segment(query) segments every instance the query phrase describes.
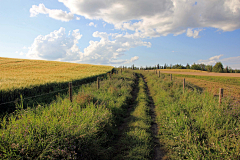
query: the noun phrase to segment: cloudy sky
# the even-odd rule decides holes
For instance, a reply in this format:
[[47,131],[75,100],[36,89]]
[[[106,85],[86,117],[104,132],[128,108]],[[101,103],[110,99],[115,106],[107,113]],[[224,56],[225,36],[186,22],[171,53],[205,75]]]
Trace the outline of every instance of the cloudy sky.
[[0,57],[53,60],[80,63],[101,64],[106,65],[119,66],[123,65],[128,66],[135,64],[135,66],[153,66],[157,64],[164,65],[164,63],[171,64],[184,64],[182,65],[197,63],[214,64],[220,60],[224,66],[240,69],[240,0],[134,0],[20,0],[0,0]]

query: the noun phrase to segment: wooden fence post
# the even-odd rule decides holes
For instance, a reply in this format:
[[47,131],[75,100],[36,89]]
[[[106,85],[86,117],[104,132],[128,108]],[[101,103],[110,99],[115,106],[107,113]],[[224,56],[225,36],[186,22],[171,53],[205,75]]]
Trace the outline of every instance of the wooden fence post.
[[69,82],[69,99],[72,103],[72,82]]
[[185,77],[183,80],[183,92],[184,94],[185,86]]
[[97,89],[99,89],[100,88],[99,77],[97,77]]
[[219,90],[219,104],[221,104],[221,99],[223,96],[223,89],[221,87]]

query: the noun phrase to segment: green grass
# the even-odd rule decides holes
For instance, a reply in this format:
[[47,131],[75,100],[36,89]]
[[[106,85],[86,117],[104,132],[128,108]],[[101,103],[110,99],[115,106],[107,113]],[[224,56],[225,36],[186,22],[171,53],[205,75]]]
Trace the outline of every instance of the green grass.
[[150,90],[156,106],[157,121],[159,128],[159,137],[164,149],[168,151],[167,156],[171,159],[240,159],[240,137],[239,133],[240,125],[240,104],[229,104],[232,102],[228,99],[224,98],[220,107],[217,99],[211,94],[207,92],[200,93],[196,90],[192,91],[187,89],[183,95],[182,82],[173,81],[171,82],[167,76],[167,79],[159,78],[155,75],[156,74],[143,72],[147,78]]
[[116,155],[115,159],[151,159],[152,155],[152,137],[150,128],[151,126],[151,118],[149,114],[150,108],[149,110],[148,101],[148,96],[147,96],[143,80],[144,79],[140,78],[138,86],[139,88],[139,92],[137,96],[136,102],[136,106],[134,110],[131,114],[129,118],[130,118],[126,131],[124,132],[122,137],[120,140],[121,147],[119,150],[120,155]]
[[111,153],[111,146],[108,146],[109,141],[116,135],[116,126],[122,121],[122,117],[126,111],[126,104],[131,97],[130,92],[132,88],[134,77],[131,73],[122,72],[124,73],[121,75],[114,75],[112,80],[105,80],[101,82],[101,88],[97,90],[97,84],[95,83],[85,85],[81,87],[79,91],[75,93],[72,104],[67,97],[65,98],[58,97],[56,101],[50,105],[42,106],[40,105],[34,108],[30,108],[23,110],[21,104],[16,112],[5,117],[1,125],[0,134],[0,159],[83,159],[107,159]]

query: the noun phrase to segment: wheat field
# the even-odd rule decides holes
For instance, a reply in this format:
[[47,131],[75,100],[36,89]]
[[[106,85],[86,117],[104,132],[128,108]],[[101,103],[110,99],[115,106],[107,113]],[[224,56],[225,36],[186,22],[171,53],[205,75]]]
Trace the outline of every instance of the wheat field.
[[96,75],[105,73],[112,70],[112,66],[95,65],[85,64],[81,64],[61,62],[54,61],[34,60],[19,59],[5,58],[0,57],[0,90],[9,90],[16,89],[45,84],[47,83],[64,82],[80,79]]

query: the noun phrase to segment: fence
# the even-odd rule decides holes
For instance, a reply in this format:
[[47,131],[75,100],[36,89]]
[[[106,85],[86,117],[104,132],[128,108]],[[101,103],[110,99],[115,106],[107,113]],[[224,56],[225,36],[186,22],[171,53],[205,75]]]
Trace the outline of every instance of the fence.
[[98,81],[100,76],[101,77],[106,78],[108,73],[109,74],[114,73],[114,69],[109,72],[102,74],[85,78],[79,80],[75,80],[71,82],[53,83],[49,83],[44,85],[34,86],[28,88],[16,89],[9,91],[0,91],[0,111],[3,112],[11,112],[15,110],[16,105],[20,100],[20,95],[24,96],[22,100],[30,100],[35,98],[47,96],[51,95],[53,97],[49,97],[47,101],[51,102],[51,99],[55,96],[60,93],[69,93],[71,102],[72,100],[72,93],[74,89],[75,88],[79,87],[84,84],[89,83],[96,81]]
[[[218,93],[219,100],[219,104],[221,104],[222,100],[222,99],[224,96],[223,92],[224,94],[224,89],[223,88],[219,88],[219,95]],[[184,77],[183,80],[183,94],[185,92],[186,82]],[[158,73],[157,70],[153,70],[153,73],[158,75],[159,79],[161,76],[160,70]],[[192,87],[190,88],[196,88],[196,86],[192,86],[189,82],[188,84],[190,86]],[[169,74],[170,78],[170,81],[172,81],[172,74]]]

